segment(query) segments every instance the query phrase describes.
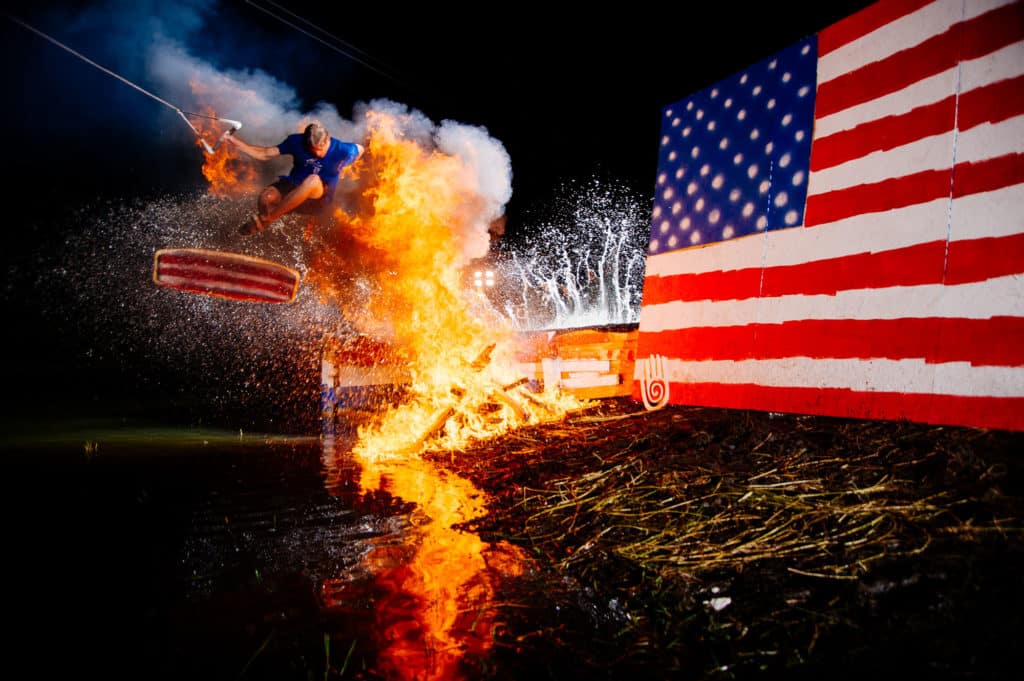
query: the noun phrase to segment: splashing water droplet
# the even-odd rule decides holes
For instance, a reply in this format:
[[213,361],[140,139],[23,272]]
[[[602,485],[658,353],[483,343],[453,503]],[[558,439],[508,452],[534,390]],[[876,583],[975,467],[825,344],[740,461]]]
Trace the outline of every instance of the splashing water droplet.
[[312,292],[301,286],[295,303],[278,305],[240,302],[185,293],[152,283],[153,255],[160,248],[201,248],[231,251],[271,260],[304,272],[312,245],[304,237],[303,216],[287,216],[256,238],[242,238],[236,230],[252,207],[252,198],[227,199],[200,194],[167,196],[151,200],[103,200],[65,212],[38,228],[45,242],[24,268],[24,287],[32,292],[47,335],[59,341],[63,360],[94,379],[87,384],[75,375],[75,383],[61,388],[81,396],[108,391],[127,400],[187,403],[208,422],[219,414],[245,417],[247,430],[255,419],[272,419],[287,429],[287,424],[311,420],[318,388],[315,374],[323,333],[344,330],[345,322],[337,310],[320,302]]
[[528,227],[523,243],[500,250],[496,260],[500,283],[492,300],[519,330],[557,329],[634,323],[638,321],[645,263],[645,251],[650,211],[627,186],[593,179],[586,183],[568,183],[561,187],[558,196],[543,219]]
[[[350,335],[353,329],[340,306],[319,296],[315,286],[301,286],[295,302],[288,304],[255,304],[189,294],[153,284],[153,254],[161,248],[202,248],[231,251],[279,262],[306,275],[322,242],[299,215],[286,216],[256,238],[239,236],[236,229],[252,208],[252,197],[226,198],[199,193],[146,199],[100,200],[24,226],[38,235],[42,245],[13,264],[4,294],[13,298],[21,287],[32,291],[32,305],[52,346],[93,382],[86,385],[78,375],[59,390],[76,395],[117,393],[124,401],[181,406],[190,421],[212,425],[220,420],[234,429],[256,431],[272,422],[275,429],[315,430],[318,426],[319,369],[325,338]],[[528,225],[517,245],[498,244],[492,251],[496,285],[487,289],[493,312],[509,317],[519,331],[635,323],[639,319],[649,208],[625,187],[596,181],[564,185],[543,217]],[[349,295],[362,299],[358,272],[350,272]]]

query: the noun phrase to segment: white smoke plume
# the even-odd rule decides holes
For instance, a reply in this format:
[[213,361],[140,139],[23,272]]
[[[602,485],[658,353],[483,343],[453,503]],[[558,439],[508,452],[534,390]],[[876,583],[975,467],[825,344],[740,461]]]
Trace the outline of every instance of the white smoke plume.
[[[490,247],[490,225],[502,217],[512,193],[511,159],[500,141],[490,136],[486,128],[449,120],[437,124],[420,111],[387,99],[359,102],[353,108],[353,120],[345,119],[333,104],[321,101],[308,111],[301,110],[299,97],[291,86],[258,69],[221,70],[188,53],[184,47],[172,41],[158,41],[152,45],[149,55],[150,74],[163,90],[198,111],[214,110],[219,116],[244,122],[238,134],[249,143],[266,146],[277,144],[289,134],[300,131],[311,121],[320,121],[336,138],[365,144],[369,112],[386,113],[398,119],[404,136],[429,151],[436,150],[459,159],[464,167],[460,190],[465,206],[455,236],[466,261],[486,256]],[[287,170],[288,159],[284,159],[260,169],[268,179]],[[358,189],[344,182],[339,189],[338,201],[345,202],[345,190]]]
[[466,216],[462,238],[463,255],[469,259],[482,257],[487,254],[490,244],[490,224],[504,215],[504,207],[511,197],[511,161],[502,144],[490,136],[485,128],[472,126],[445,119],[436,132],[437,147],[443,152],[461,159],[466,170],[467,189],[475,193],[479,200],[470,202],[471,213]]

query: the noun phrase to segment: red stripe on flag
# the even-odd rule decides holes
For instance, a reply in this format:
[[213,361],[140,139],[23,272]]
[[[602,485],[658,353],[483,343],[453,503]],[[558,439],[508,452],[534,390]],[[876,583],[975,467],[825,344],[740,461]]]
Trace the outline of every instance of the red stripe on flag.
[[848,72],[818,86],[815,105],[815,117],[821,118],[860,104],[903,89],[920,80],[952,68],[958,61],[957,43],[958,39],[954,28],[945,33],[934,37],[917,46],[896,53],[886,58],[866,65],[856,70]]
[[920,80],[952,68],[962,59],[973,59],[990,53],[1024,38],[1024,25],[1019,4],[1010,4],[956,25],[945,32],[884,59],[869,64],[819,85],[816,97],[816,117],[820,118],[900,90]]
[[954,121],[959,130],[964,131],[985,123],[995,123],[1024,114],[1024,75],[1001,81],[963,93],[959,98],[951,96],[938,102],[917,108],[904,114],[877,119],[814,141],[810,169],[817,171],[878,151],[888,150],[923,138],[948,132],[954,128]]
[[940,283],[946,251],[946,241],[936,241],[875,253],[861,253],[797,264],[729,271],[649,277],[644,283],[643,306],[675,301],[720,300],[741,300],[760,296],[770,297],[795,294],[814,295],[832,295],[842,290],[865,288],[879,288],[896,285],[903,286]]
[[[758,410],[795,413],[827,414],[841,418],[894,420],[903,419],[922,423],[959,425],[970,422],[974,427],[1020,430],[1020,414],[1024,412],[1024,397],[981,397],[911,393],[861,391],[839,388],[770,387],[751,384],[691,383],[669,383],[671,403],[700,405],[723,408],[748,409],[750,404],[758,404]],[[633,398],[641,400],[641,381],[634,382]]]
[[707,299],[712,296],[717,299],[726,299],[739,300],[757,297],[760,292],[761,268],[750,268],[723,272],[713,272],[698,274],[684,274],[647,278],[644,283],[643,306],[678,300],[689,301]]
[[952,174],[950,169],[923,171],[868,184],[864,184],[808,196],[806,204],[805,225],[809,227],[833,222],[856,215],[885,211],[917,204],[949,196],[952,182]]
[[963,61],[976,59],[1024,39],[1024,4],[1017,0],[961,24],[962,28],[962,41],[958,57]]
[[911,286],[943,283],[952,285],[983,281],[995,277],[1024,274],[1024,234],[1013,234],[1008,236],[952,241],[935,241],[879,252],[861,253],[798,264],[730,271],[648,277],[644,283],[643,305],[648,306],[676,301],[687,302],[703,300],[741,300],[761,296],[767,298],[788,295],[833,295],[840,291],[869,288],[879,289],[891,286]]
[[956,165],[952,190],[954,198],[989,191],[1016,184],[1024,183],[1024,154],[1017,153],[1005,155],[981,161],[960,163]]
[[765,268],[762,294],[766,297],[798,294],[807,295],[833,295],[842,290],[935,284],[940,283],[946,248],[946,241],[934,241],[876,253],[862,253],[792,265]]
[[937,241],[873,253],[861,253],[790,265],[778,265],[763,269],[756,267],[720,272],[651,276],[644,282],[643,305],[656,305],[674,301],[719,300],[742,300],[762,296],[766,298],[791,295],[834,295],[841,291],[860,289],[880,289],[892,286],[919,286],[931,284],[968,284],[1002,276],[1024,273],[1024,232],[1004,237],[992,237],[951,242]]
[[1024,234],[1015,234],[1009,236],[984,238],[951,242],[949,247],[945,283],[952,285],[985,280],[989,278],[1020,274],[1024,273]]
[[899,0],[890,2],[877,2],[821,31],[818,38],[818,55],[825,55],[890,23],[912,13],[931,3],[935,0]]
[[914,109],[904,114],[885,117],[862,124],[857,127],[814,140],[810,165],[811,170],[817,171],[839,165],[849,160],[862,157],[872,152],[892,149],[925,137],[947,133],[953,129],[956,116],[957,101],[955,95],[935,103]]
[[722,360],[736,361],[777,359],[798,356],[820,359],[921,359],[927,363],[964,362],[979,366],[1024,366],[1024,318],[1001,316],[985,319],[922,318],[876,319],[820,319],[798,320],[775,324],[753,324],[718,327],[697,327],[646,333],[644,351],[687,361]]
[[964,131],[985,123],[995,123],[1024,114],[1024,74],[1015,78],[1007,79],[963,93],[959,99],[957,115],[957,129]]
[[955,181],[950,170],[929,170],[872,183],[816,194],[808,197],[804,224],[809,227],[833,222],[859,214],[879,212],[923,203],[950,195],[951,188],[954,198],[994,190],[1024,182],[1024,154],[1011,154],[981,161],[960,163],[955,166]]

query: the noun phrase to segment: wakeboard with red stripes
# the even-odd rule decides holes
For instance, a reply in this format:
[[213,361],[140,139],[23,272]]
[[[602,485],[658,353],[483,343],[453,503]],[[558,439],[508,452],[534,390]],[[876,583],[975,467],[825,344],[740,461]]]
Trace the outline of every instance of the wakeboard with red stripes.
[[299,272],[278,263],[250,256],[229,252],[189,248],[171,248],[158,250],[154,257],[153,281],[158,285],[187,292],[241,301],[279,303],[294,302],[300,280]]

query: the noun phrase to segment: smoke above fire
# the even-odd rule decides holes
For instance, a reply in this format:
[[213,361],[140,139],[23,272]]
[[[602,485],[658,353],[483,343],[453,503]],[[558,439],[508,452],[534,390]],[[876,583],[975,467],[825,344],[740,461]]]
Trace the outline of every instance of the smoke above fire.
[[[511,195],[511,164],[503,145],[482,127],[451,120],[436,123],[421,112],[387,99],[360,101],[350,98],[343,83],[361,66],[340,56],[325,65],[322,50],[306,35],[279,22],[258,23],[259,9],[211,0],[140,1],[104,0],[87,4],[57,1],[33,9],[25,19],[94,63],[79,60],[32,35],[22,36],[39,54],[26,55],[26,67],[52,68],[60,77],[49,74],[31,79],[48,105],[13,113],[26,116],[26,128],[42,127],[56,136],[117,138],[118,143],[105,146],[97,164],[124,170],[138,165],[140,156],[148,157],[145,172],[126,179],[133,182],[157,178],[179,191],[204,180],[195,161],[203,157],[195,136],[174,108],[191,113],[210,114],[244,123],[239,135],[257,145],[274,145],[314,120],[323,123],[336,138],[357,142],[365,141],[370,110],[397,116],[407,137],[424,147],[462,159],[467,192],[476,193],[476,215],[465,222],[459,238],[469,259],[486,253],[489,227],[500,218]],[[254,182],[267,181],[287,170],[287,159],[261,165]],[[309,101],[301,92],[325,92],[327,83],[335,83],[343,102]],[[93,67],[105,68],[170,105],[166,107]],[[227,126],[195,119],[191,122],[209,135],[218,135]]]
[[[320,102],[308,112],[280,104],[295,104],[297,100],[285,85],[260,72],[219,72],[189,57],[176,48],[159,52],[160,73],[174,74],[189,73],[189,93],[181,93],[181,98],[192,102],[197,110],[214,112],[221,117],[244,121],[244,129],[237,133],[249,142],[264,146],[272,146],[314,121],[323,124],[335,138],[369,146],[373,126],[386,119],[391,135],[417,147],[425,155],[439,155],[452,159],[458,168],[444,175],[445,188],[460,197],[459,215],[452,217],[450,238],[455,239],[464,262],[485,256],[490,249],[490,227],[502,217],[512,193],[512,175],[511,160],[502,143],[490,135],[485,127],[446,119],[437,124],[423,113],[404,104],[384,98],[354,104],[352,120],[344,119],[333,104]],[[367,185],[365,181],[341,181],[335,200],[342,211],[356,210]],[[288,169],[289,160],[285,159],[261,165],[259,172],[264,183]],[[217,134],[226,128],[222,123],[220,130],[208,124],[201,129]],[[238,188],[245,191],[253,189],[249,183],[239,183]]]
[[[39,274],[38,288],[75,292],[72,301],[55,292],[44,314],[55,320],[75,320],[87,356],[108,362],[131,356],[141,361],[140,374],[159,368],[156,390],[190,392],[203,383],[227,404],[308,407],[310,377],[317,377],[326,339],[363,334],[392,343],[410,373],[410,399],[363,433],[358,449],[370,457],[413,449],[433,440],[452,447],[523,424],[559,418],[580,404],[572,396],[530,392],[515,369],[514,324],[534,316],[517,317],[466,284],[465,266],[490,254],[490,235],[500,225],[512,193],[512,163],[503,145],[484,126],[452,120],[434,121],[419,109],[385,98],[353,103],[348,118],[331,102],[304,103],[294,86],[262,69],[235,67],[189,49],[189,40],[212,26],[207,20],[214,3],[193,2],[150,22],[152,41],[131,46],[144,54],[144,72],[126,67],[124,72],[183,109],[244,122],[238,134],[252,144],[273,146],[311,121],[323,123],[334,137],[362,144],[367,152],[341,177],[331,218],[316,227],[299,215],[288,215],[254,238],[243,239],[236,231],[246,213],[252,211],[258,188],[286,170],[290,159],[258,164],[225,144],[212,156],[201,151],[195,136],[174,111],[160,110],[161,138],[187,150],[197,179],[191,192],[118,205],[93,207],[73,220],[77,234],[47,256],[53,268]],[[254,306],[184,294],[152,286],[149,269],[153,251],[169,247],[214,248],[267,258],[299,270],[304,278],[297,301],[289,306]],[[543,279],[559,277],[559,290],[580,291],[579,300],[620,301],[619,316],[632,310],[635,266],[611,299],[603,285],[610,260],[619,258],[627,244],[619,234],[636,227],[633,206],[621,214],[587,198],[595,218],[576,213],[571,224],[552,225],[596,234],[595,223],[604,227],[600,250],[559,249],[559,268],[542,271],[532,255],[515,261],[522,285],[542,289]],[[568,270],[586,273],[587,285],[565,286]],[[222,130],[207,119],[200,130],[212,142]],[[88,30],[85,14],[69,24],[72,34]],[[147,9],[145,2],[127,15],[137,22]],[[519,312],[536,304],[531,297],[515,303]],[[562,264],[577,260],[588,264],[582,269]],[[96,255],[83,268],[81,253]],[[111,39],[106,56],[116,55]]]
[[[304,102],[298,87],[279,74],[290,74],[298,84],[321,78],[343,79],[353,65],[340,58],[328,68],[314,60],[316,51],[299,31],[283,40],[280,33],[271,39],[247,22],[240,32],[231,14],[239,9],[210,0],[178,0],[174,2],[129,2],[110,0],[89,6],[55,3],[37,16],[40,26],[96,62],[182,111],[243,122],[239,135],[256,145],[273,146],[312,121],[320,121],[336,138],[366,144],[373,115],[390,116],[397,134],[431,154],[435,152],[457,159],[462,168],[445,179],[462,197],[460,215],[453,236],[465,261],[488,254],[491,227],[501,220],[512,193],[511,161],[502,143],[490,135],[484,127],[452,120],[434,121],[420,111],[387,99],[353,102],[349,119],[331,101]],[[67,65],[71,57],[47,45],[42,50],[47,57],[61,60],[69,76],[62,84],[68,98],[75,97],[74,135],[90,135],[90,128],[120,129],[128,139],[133,132],[149,136],[154,145],[173,146],[196,161],[205,160],[195,135],[171,106],[162,106],[82,61]],[[236,187],[248,193],[286,171],[290,159],[284,158],[263,164],[249,164],[250,178]],[[365,185],[344,181],[337,197],[342,209],[352,209]],[[193,117],[190,122],[213,140],[229,126],[223,123]],[[124,152],[137,156],[139,151],[130,143],[109,149],[111,156]],[[158,172],[175,164],[155,158],[148,166]],[[270,54],[274,72],[250,65],[266,63]],[[87,95],[75,91],[82,81],[93,89]],[[114,108],[95,106],[114,103]]]

